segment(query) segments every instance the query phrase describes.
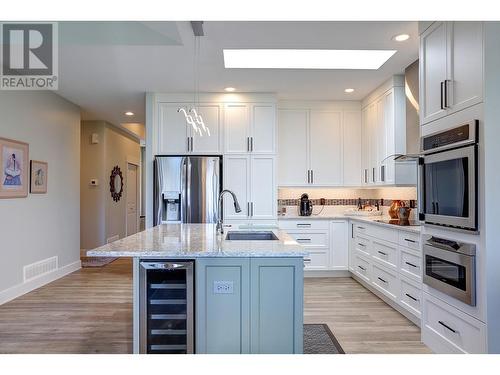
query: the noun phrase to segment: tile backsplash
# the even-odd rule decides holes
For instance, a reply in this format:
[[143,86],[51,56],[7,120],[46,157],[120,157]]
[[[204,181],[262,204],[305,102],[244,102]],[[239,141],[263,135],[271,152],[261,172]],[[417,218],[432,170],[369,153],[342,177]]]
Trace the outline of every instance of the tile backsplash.
[[312,201],[312,205],[320,205],[320,200],[325,198],[325,205],[330,206],[354,206],[358,204],[358,198],[361,198],[363,204],[369,203],[374,206],[377,202],[382,206],[390,206],[393,200],[402,200],[406,206],[411,206],[409,200],[416,201],[417,193],[415,187],[383,187],[379,188],[358,189],[338,188],[332,188],[328,189],[324,188],[280,188],[278,194],[278,206],[295,206],[299,204],[301,194],[307,193]]

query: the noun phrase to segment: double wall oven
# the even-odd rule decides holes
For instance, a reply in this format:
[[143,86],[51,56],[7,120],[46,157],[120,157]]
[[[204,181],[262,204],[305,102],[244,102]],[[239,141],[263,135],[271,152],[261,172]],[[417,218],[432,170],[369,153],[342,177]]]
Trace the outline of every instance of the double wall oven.
[[478,121],[474,120],[455,128],[423,137],[421,141],[422,156],[419,161],[419,219],[425,223],[450,227],[468,231],[478,231],[477,215],[478,171],[477,161],[478,155]]

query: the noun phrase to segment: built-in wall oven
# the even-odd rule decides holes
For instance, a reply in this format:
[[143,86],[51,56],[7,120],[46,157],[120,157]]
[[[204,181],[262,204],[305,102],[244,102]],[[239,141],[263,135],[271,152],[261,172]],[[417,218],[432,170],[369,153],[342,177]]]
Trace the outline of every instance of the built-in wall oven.
[[421,149],[422,155],[419,161],[419,219],[424,223],[451,227],[469,231],[478,231],[477,217],[478,171],[478,121],[474,120],[452,129],[422,137],[421,142]]
[[475,257],[475,245],[455,241],[426,235],[423,247],[424,263],[424,271],[423,282],[431,287],[472,306],[476,306]]

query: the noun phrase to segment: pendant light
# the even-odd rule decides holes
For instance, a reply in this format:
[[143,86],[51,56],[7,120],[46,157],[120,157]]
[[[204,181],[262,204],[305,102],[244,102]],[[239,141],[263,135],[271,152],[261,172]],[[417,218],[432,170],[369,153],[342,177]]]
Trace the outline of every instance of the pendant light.
[[[194,94],[193,107],[188,110],[183,107],[179,108],[178,111],[184,114],[187,126],[191,125],[194,132],[198,134],[201,138],[205,134],[211,136],[209,127],[205,124],[202,116],[199,110],[199,65],[200,43],[199,37],[203,35],[202,22],[196,22],[197,25],[194,25],[195,22],[191,22],[195,36],[194,45],[195,49],[194,54],[194,87]],[[200,28],[195,28],[195,26]]]

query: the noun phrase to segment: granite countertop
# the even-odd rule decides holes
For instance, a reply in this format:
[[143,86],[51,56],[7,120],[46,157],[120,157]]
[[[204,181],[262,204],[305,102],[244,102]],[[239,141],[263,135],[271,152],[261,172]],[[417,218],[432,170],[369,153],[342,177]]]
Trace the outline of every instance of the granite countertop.
[[387,223],[379,222],[375,220],[382,220],[387,221],[391,219],[389,216],[382,215],[370,216],[351,216],[340,213],[335,214],[316,215],[306,216],[301,216],[293,214],[289,214],[282,216],[278,216],[278,220],[352,220],[360,222],[366,222],[372,224],[390,228],[397,230],[402,230],[410,232],[419,233],[421,232],[421,226],[401,226]]
[[303,257],[309,255],[306,250],[284,231],[276,229],[267,229],[274,232],[279,240],[269,241],[246,240],[230,241],[224,239],[228,231],[222,236],[216,234],[215,224],[163,224],[86,252],[87,256],[120,257],[157,257],[180,258],[215,257]]

